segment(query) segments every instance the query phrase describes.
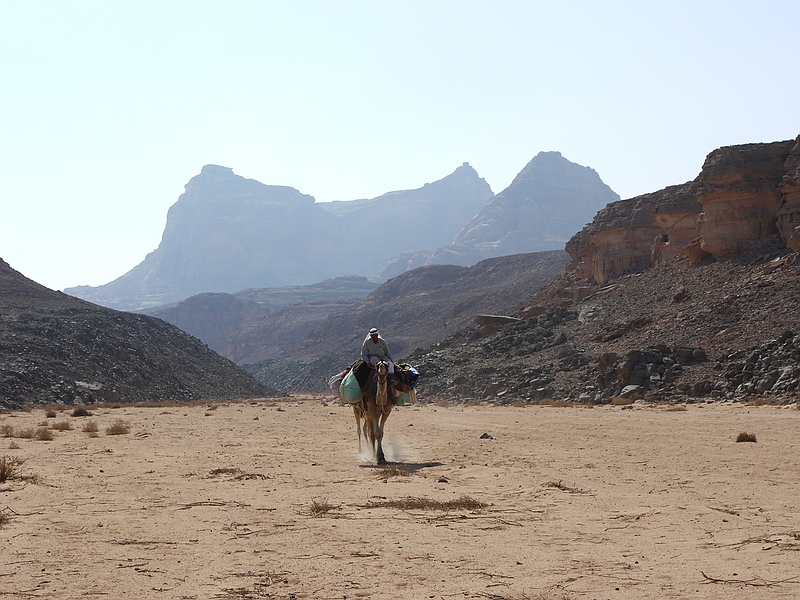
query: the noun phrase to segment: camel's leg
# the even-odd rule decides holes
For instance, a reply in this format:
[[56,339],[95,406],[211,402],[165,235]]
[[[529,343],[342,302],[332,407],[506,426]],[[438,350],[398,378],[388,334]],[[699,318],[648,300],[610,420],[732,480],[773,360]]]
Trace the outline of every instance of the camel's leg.
[[377,444],[376,451],[377,464],[387,464],[382,446],[382,442],[384,430],[384,425],[391,411],[391,405],[388,405],[383,408],[379,417],[376,421],[378,432],[377,430],[376,440]]
[[362,452],[361,433],[362,435],[361,426],[361,421],[363,410],[361,404],[353,404],[354,417],[355,417],[357,433],[358,434],[359,452],[360,453]]

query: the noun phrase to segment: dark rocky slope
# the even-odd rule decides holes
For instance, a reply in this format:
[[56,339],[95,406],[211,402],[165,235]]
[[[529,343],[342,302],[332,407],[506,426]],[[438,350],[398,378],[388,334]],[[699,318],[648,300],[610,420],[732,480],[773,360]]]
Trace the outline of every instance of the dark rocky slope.
[[332,313],[342,311],[377,288],[378,284],[357,275],[326,280],[316,284],[275,288],[253,288],[234,293],[209,293],[196,295],[177,303],[140,311],[164,320],[200,339],[216,352],[236,362],[252,362],[285,356],[288,351],[296,347],[313,327]]
[[569,257],[562,250],[487,259],[471,267],[439,265],[418,268],[393,278],[366,297],[344,310],[331,315],[308,332],[301,343],[289,351],[286,357],[241,365],[249,372],[270,385],[291,391],[325,391],[327,378],[359,357],[361,344],[369,328],[376,326],[380,328],[397,360],[408,358],[416,349],[430,346],[467,326],[480,314],[492,314],[522,301],[562,272]]
[[509,313],[523,319],[487,335],[476,326],[458,332],[435,347],[410,357],[423,373],[425,394],[459,400],[482,398],[505,402],[565,399],[587,402],[609,402],[620,396],[655,401],[694,398],[741,400],[754,397],[796,402],[800,381],[800,266],[795,243],[800,225],[798,183],[800,140],[722,148],[710,153],[696,181],[609,205],[566,245],[573,259],[566,272]]
[[42,286],[28,279],[0,259],[0,409],[18,409],[28,402],[80,404],[103,400],[126,402],[150,400],[209,400],[272,396],[278,394],[275,390],[259,382],[194,338],[175,327],[155,318],[106,309]]
[[423,374],[422,396],[455,400],[484,399],[500,402],[537,402],[548,399],[603,403],[622,395],[654,401],[682,401],[688,398],[742,398],[765,394],[788,400],[796,399],[800,377],[800,267],[797,256],[783,248],[774,246],[754,249],[734,257],[691,266],[686,257],[677,257],[638,274],[624,275],[580,302],[560,293],[576,282],[567,274],[509,314],[530,316],[484,336],[477,325],[458,332],[431,349],[413,354],[409,359]]

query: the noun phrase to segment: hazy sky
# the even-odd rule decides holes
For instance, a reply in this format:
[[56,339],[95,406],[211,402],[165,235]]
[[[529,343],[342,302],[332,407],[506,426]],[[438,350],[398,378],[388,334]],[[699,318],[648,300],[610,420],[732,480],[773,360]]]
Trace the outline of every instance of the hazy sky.
[[538,151],[558,150],[569,160],[593,168],[623,199],[695,178],[707,153],[722,145],[790,139],[800,134],[798,39],[800,4],[797,0],[628,2],[503,0],[293,1],[0,0],[0,257],[27,276],[51,288],[103,284],[127,272],[159,245],[168,209],[204,164],[218,164],[266,184],[291,186],[322,201],[371,198],[388,191],[416,188],[446,176],[466,161],[499,193]]

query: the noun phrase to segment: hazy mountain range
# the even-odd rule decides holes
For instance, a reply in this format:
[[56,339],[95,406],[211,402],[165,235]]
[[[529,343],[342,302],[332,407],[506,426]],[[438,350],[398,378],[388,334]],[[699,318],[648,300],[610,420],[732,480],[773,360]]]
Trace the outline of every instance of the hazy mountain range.
[[130,311],[176,302],[196,294],[311,284],[346,275],[364,276],[379,282],[420,265],[443,264],[472,265],[485,258],[528,252],[563,249],[564,243],[608,203],[620,199],[592,169],[572,163],[556,152],[542,152],[525,167],[506,190],[495,196],[487,182],[466,162],[445,178],[412,190],[390,192],[373,199],[321,203],[291,187],[266,185],[234,174],[230,168],[207,164],[186,186],[186,191],[169,210],[161,245],[130,271],[106,285],[68,288],[66,292],[101,305]]

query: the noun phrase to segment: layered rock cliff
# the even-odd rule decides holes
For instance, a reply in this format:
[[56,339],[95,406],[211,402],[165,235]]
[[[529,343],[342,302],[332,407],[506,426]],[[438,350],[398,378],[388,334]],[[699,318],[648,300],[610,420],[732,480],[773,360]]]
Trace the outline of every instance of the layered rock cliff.
[[800,169],[800,139],[778,142],[724,147],[709,153],[698,177],[693,181],[656,192],[612,203],[598,213],[590,224],[570,239],[566,247],[573,260],[573,266],[578,277],[600,285],[625,274],[638,272],[683,253],[694,263],[707,258],[720,258],[746,251],[773,239],[796,249],[800,246],[800,234],[795,234],[800,221],[800,189],[797,182]]

